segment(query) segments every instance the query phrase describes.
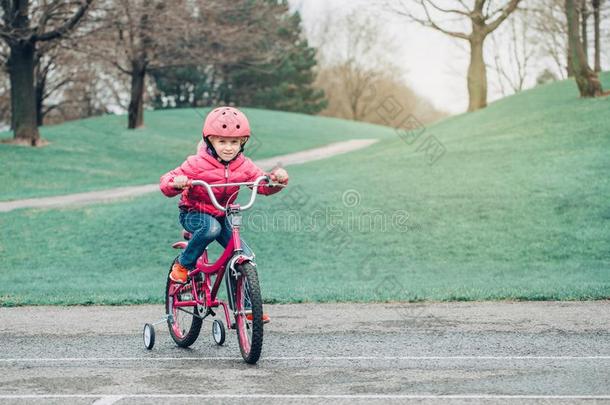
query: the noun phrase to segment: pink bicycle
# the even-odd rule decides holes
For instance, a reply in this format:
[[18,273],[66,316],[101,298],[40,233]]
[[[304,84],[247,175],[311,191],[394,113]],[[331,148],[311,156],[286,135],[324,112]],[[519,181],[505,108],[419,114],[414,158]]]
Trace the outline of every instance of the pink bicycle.
[[[225,211],[232,227],[232,237],[221,256],[213,263],[208,262],[207,248],[197,262],[196,268],[190,272],[187,284],[177,283],[167,277],[165,304],[166,315],[159,321],[152,324],[145,324],[143,333],[144,343],[147,349],[152,349],[155,342],[155,333],[153,325],[166,321],[172,338],[179,347],[188,347],[196,341],[200,333],[203,320],[209,316],[216,317],[213,308],[222,307],[226,324],[228,329],[236,329],[240,350],[243,358],[247,363],[255,364],[260,357],[263,341],[263,310],[262,299],[254,257],[245,255],[241,247],[240,233],[241,219],[241,212],[247,210],[254,204],[259,186],[284,187],[280,184],[272,184],[270,178],[266,175],[258,177],[254,182],[211,184],[198,180],[189,181],[189,186],[202,186],[206,188],[212,202],[217,209]],[[221,206],[215,198],[212,187],[249,186],[253,189],[247,205],[231,204],[226,207]],[[226,334],[222,320],[214,319],[212,326],[212,336],[217,345],[223,345]],[[216,297],[224,277],[227,290],[228,303]],[[173,244],[175,249],[184,249],[187,245],[187,241],[180,241]],[[190,239],[190,235],[186,230],[183,234],[186,240]],[[265,179],[267,184],[260,184]],[[234,322],[230,322],[232,314]]]

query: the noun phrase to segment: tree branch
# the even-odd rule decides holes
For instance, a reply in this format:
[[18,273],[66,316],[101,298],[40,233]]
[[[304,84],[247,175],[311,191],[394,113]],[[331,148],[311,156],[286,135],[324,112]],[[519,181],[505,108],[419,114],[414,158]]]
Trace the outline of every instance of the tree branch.
[[93,0],[83,0],[85,3],[81,2],[81,5],[73,16],[63,24],[63,25],[52,31],[40,34],[41,35],[36,34],[32,36],[32,41],[47,41],[52,40],[58,38],[62,36],[74,28],[84,15],[89,7]]
[[426,20],[417,19],[413,16],[410,17],[415,21],[423,25],[430,27],[443,33],[451,36],[467,40],[469,40],[470,36],[466,34],[460,32],[450,31],[443,28],[433,21],[431,17],[428,9],[426,5],[427,1],[428,2],[432,3],[428,0],[420,0],[420,4],[421,4],[425,12],[426,16]]
[[454,9],[448,9],[442,8],[436,4],[431,0],[423,0],[429,4],[435,9],[444,13],[452,13],[459,14],[465,16],[470,16],[470,12],[466,7],[466,11],[462,10]]
[[12,35],[4,29],[4,27],[0,25],[0,38],[1,38],[8,42],[9,41],[12,39]]
[[466,11],[467,9],[470,14],[471,11],[465,3],[464,0],[458,0],[459,3],[463,6]]
[[512,13],[517,7],[521,0],[510,0],[510,2],[502,9],[502,13],[493,21],[485,26],[484,31],[486,35],[492,32]]
[[46,100],[49,96],[60,88],[69,83],[73,80],[71,77],[68,77],[55,84],[54,86],[46,91],[45,92],[42,97],[43,100]]
[[121,72],[128,75],[132,75],[133,71],[134,70],[127,69],[122,66],[121,65],[119,62],[115,61],[114,61],[110,63],[114,66]]
[[50,112],[55,109],[61,109],[60,107],[68,102],[64,101],[62,101],[62,102],[55,104],[44,107],[43,107],[42,111],[42,115],[43,117],[47,115]]
[[[385,3],[391,10],[395,14],[406,17],[411,20],[423,26],[435,29],[436,30],[448,35],[469,40],[469,35],[459,32],[455,32],[447,30],[441,27],[435,22],[433,21],[425,4],[424,3],[430,0],[412,0],[413,3],[418,4],[423,8],[426,14],[426,18],[420,18],[416,16],[405,6],[404,2],[400,2],[401,8],[396,8],[394,2]],[[462,4],[463,0],[459,0]],[[432,6],[435,7],[434,3]]]

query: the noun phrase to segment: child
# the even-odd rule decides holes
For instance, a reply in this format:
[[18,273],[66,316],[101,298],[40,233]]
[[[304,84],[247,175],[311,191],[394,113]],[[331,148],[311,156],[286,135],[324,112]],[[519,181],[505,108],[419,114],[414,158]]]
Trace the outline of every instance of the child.
[[[197,261],[208,244],[216,240],[225,248],[232,234],[230,225],[224,213],[214,207],[205,187],[187,187],[188,179],[205,181],[211,184],[241,182],[251,182],[265,173],[241,153],[250,135],[250,125],[245,115],[234,107],[219,107],[210,112],[205,119],[202,136],[205,144],[200,147],[196,155],[189,156],[179,167],[167,173],[160,178],[160,189],[166,196],[171,197],[181,193],[179,221],[192,236],[186,248],[172,267],[170,277],[174,282],[186,283],[188,272],[194,269]],[[219,205],[226,206],[237,198],[238,186],[212,188]],[[272,180],[284,185],[288,185],[288,174],[284,169],[278,168],[268,175]],[[283,188],[277,187],[259,186],[258,193],[268,195],[276,193]],[[241,243],[245,255],[252,255],[252,252],[242,238]]]

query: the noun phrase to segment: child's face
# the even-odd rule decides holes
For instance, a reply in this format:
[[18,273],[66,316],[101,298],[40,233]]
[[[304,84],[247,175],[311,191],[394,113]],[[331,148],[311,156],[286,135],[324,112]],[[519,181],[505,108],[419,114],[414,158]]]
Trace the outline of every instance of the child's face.
[[219,157],[226,161],[229,161],[235,157],[239,151],[242,143],[242,138],[213,136],[210,136],[209,139],[211,143]]

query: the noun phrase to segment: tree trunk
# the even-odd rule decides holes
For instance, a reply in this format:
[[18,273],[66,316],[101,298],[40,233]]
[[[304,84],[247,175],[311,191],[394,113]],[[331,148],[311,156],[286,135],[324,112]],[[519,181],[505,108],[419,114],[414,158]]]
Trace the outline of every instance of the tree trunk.
[[478,35],[473,32],[470,42],[470,63],[469,65],[467,79],[469,95],[469,102],[468,111],[473,111],[487,107],[487,82],[486,69],[483,54],[483,41],[485,37],[482,35]]
[[143,126],[143,104],[146,68],[146,64],[140,61],[134,61],[132,64],[131,79],[131,97],[128,109],[128,129],[134,129],[139,128]]
[[596,74],[592,71],[588,65],[581,41],[580,42],[578,10],[574,5],[575,0],[565,0],[565,9],[568,25],[568,39],[572,53],[571,56],[572,68],[579,90],[581,97],[593,97],[600,96],[602,92],[601,84]]
[[574,72],[572,69],[572,46],[570,43],[570,41],[568,41],[568,52],[566,53],[568,57],[568,63],[566,66],[566,71],[568,75],[568,78],[573,77],[574,77]]
[[38,87],[37,86],[35,90],[36,92],[36,118],[37,126],[43,126],[44,117],[43,110],[43,101],[41,93],[43,90]]
[[581,29],[582,43],[585,59],[588,64],[588,44],[587,23],[588,15],[587,8],[587,4],[586,0],[581,0],[581,13],[580,11]]
[[600,0],[593,0],[592,2],[594,18],[594,72],[601,72],[600,49]]
[[37,70],[35,85],[36,111],[37,123],[39,127],[43,125],[44,117],[43,111],[44,99],[44,94],[46,82],[46,76],[45,78],[39,68]]
[[[14,134],[15,126],[15,116],[14,112],[15,110],[16,90],[14,86],[10,85],[10,101],[11,105],[10,112],[10,129]],[[6,66],[6,70],[5,70],[9,75],[9,81],[10,79],[10,60],[7,59]]]
[[14,139],[16,142],[35,146],[40,143],[40,135],[37,127],[36,100],[34,88],[34,52],[35,46],[33,42],[29,41],[19,41],[10,45],[10,54],[8,62],[8,67],[11,87],[12,117],[12,121],[14,128]]

